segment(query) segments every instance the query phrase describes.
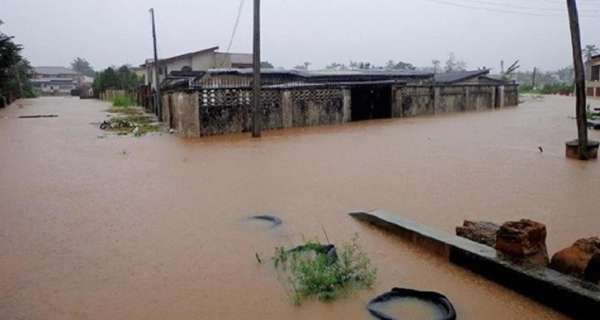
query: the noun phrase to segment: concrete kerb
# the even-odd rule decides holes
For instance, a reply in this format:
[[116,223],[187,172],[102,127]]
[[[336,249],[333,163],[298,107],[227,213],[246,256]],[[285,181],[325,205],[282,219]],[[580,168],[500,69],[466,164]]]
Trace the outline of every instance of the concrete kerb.
[[435,230],[404,218],[396,214],[382,210],[378,210],[370,212],[358,212],[349,214],[360,221],[366,222],[395,234],[413,243],[426,248],[443,257],[447,258],[450,262],[470,270],[486,278],[525,295],[563,313],[578,319],[597,319],[597,314],[600,309],[600,287],[548,268],[530,268],[516,264],[501,257],[495,249],[466,239]]

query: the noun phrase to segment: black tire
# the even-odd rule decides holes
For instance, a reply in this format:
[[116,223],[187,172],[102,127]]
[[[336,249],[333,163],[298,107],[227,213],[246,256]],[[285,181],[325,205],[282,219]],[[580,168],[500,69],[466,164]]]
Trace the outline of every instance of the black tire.
[[367,308],[371,315],[380,320],[403,320],[401,319],[396,319],[374,308],[374,304],[384,303],[393,300],[405,298],[415,298],[430,303],[441,311],[442,317],[438,319],[431,319],[434,320],[456,320],[456,312],[450,301],[442,294],[435,292],[419,291],[410,289],[398,288],[394,288],[389,292],[385,293],[373,299],[368,303]]

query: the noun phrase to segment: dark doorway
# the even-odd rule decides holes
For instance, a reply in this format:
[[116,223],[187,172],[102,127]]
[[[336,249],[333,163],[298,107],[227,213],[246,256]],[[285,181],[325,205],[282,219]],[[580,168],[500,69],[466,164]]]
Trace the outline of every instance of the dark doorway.
[[352,94],[352,100],[351,104],[352,114],[352,121],[391,118],[392,112],[392,91],[390,86],[365,85],[351,88]]

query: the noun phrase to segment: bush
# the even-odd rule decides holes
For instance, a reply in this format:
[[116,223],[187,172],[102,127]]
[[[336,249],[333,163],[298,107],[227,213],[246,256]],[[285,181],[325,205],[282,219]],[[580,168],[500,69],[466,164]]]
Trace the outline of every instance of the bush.
[[122,107],[126,108],[134,105],[135,104],[133,100],[129,96],[125,95],[118,95],[114,97],[113,96],[112,102],[114,107]]
[[335,260],[328,252],[321,250],[324,246],[318,242],[310,241],[301,246],[302,250],[286,250],[282,248],[276,248],[276,255],[272,258],[276,268],[280,268],[288,274],[287,278],[292,288],[294,302],[299,305],[304,298],[315,297],[322,301],[331,301],[344,293],[354,289],[369,288],[376,280],[376,269],[372,267],[369,259],[357,244],[357,236],[351,242],[343,245]]

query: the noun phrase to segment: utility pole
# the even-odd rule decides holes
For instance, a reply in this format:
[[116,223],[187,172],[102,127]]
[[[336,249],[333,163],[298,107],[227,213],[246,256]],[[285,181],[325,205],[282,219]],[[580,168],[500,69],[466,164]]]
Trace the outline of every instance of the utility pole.
[[252,135],[255,139],[261,137],[262,116],[261,97],[261,74],[260,43],[260,0],[254,0],[254,8],[253,55],[253,102],[252,125]]
[[536,77],[537,69],[538,68],[534,67],[532,77],[532,88],[535,89],[536,81]]
[[152,7],[150,10],[152,22],[152,34],[153,38],[154,58],[154,79],[155,85],[154,106],[155,110],[154,110],[160,121],[162,121],[161,95],[160,89],[159,76],[159,63],[157,49],[157,43],[155,23],[154,9]]
[[576,0],[567,0],[567,5],[569,16],[573,55],[574,61],[576,101],[576,109],[578,133],[579,157],[582,160],[589,160],[588,149],[588,141],[587,122],[586,105],[585,78],[582,54],[580,30]]

